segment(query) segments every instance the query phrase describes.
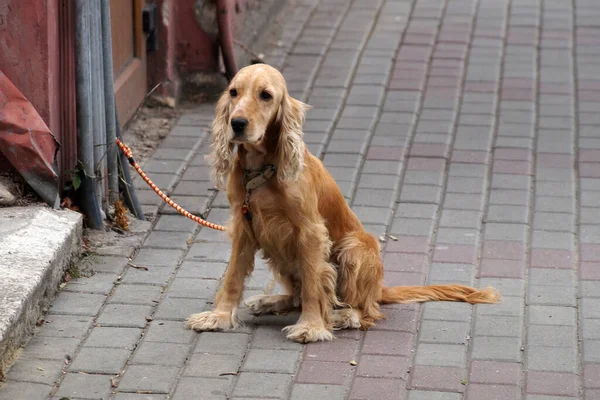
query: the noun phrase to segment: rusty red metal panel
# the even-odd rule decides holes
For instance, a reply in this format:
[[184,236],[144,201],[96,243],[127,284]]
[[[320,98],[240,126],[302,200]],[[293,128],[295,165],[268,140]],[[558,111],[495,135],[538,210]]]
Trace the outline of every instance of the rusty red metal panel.
[[60,58],[59,62],[60,100],[60,130],[57,134],[61,147],[58,160],[59,182],[59,188],[62,189],[70,177],[68,171],[72,170],[76,167],[77,161],[77,135],[76,102],[75,52],[74,11],[73,2],[70,0],[60,0],[59,9],[59,50]]
[[0,152],[6,158],[43,200],[53,207],[58,207],[60,203],[58,192],[58,176],[56,172],[56,157],[59,145],[38,112],[22,93],[13,84],[0,70]]

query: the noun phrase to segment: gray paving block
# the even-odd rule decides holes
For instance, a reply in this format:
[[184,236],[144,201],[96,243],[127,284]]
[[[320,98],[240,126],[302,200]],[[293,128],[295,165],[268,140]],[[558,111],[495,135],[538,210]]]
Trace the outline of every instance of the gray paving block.
[[131,350],[111,348],[101,348],[83,347],[78,353],[69,367],[69,372],[79,372],[103,374],[119,374],[122,370],[131,354]]
[[299,350],[303,348],[302,344],[287,340],[285,336],[281,331],[281,328],[277,326],[261,325],[263,326],[257,326],[252,337],[251,348],[281,350]]
[[147,391],[151,391],[155,393],[169,393],[175,384],[178,368],[176,367],[160,365],[129,365],[122,376],[119,383],[119,390],[127,392]]
[[426,203],[427,204],[439,204],[441,199],[441,188],[437,186],[403,184],[400,194],[400,201],[403,202]]
[[356,205],[364,205],[380,207],[390,207],[393,203],[397,194],[394,190],[378,189],[358,189],[355,196],[354,203]]
[[517,296],[522,297],[525,289],[525,285],[523,280],[510,278],[480,278],[478,286],[484,288],[490,286],[495,288],[504,296]]
[[253,373],[255,372],[242,372],[239,376],[238,380],[233,391],[233,396],[249,396],[262,397],[264,393],[269,393],[269,397],[281,398],[285,398],[292,383],[292,376],[285,374]]
[[286,373],[291,374],[295,372],[299,362],[301,353],[299,351],[291,350],[277,350],[255,349],[250,349],[246,356],[241,371],[260,372]]
[[167,400],[167,396],[166,395],[154,394],[145,394],[125,393],[117,393],[114,398],[114,400]]
[[66,292],[81,292],[101,294],[107,295],[112,290],[117,277],[117,275],[113,273],[96,273],[88,277],[83,276],[69,281],[63,290]]
[[420,185],[424,185],[441,186],[444,180],[444,175],[442,171],[434,171],[436,172],[428,171],[409,170],[405,172],[404,180],[404,184]]
[[580,281],[579,286],[580,296],[583,297],[600,297],[600,281]]
[[110,304],[107,304],[97,319],[97,323],[103,326],[109,326],[132,327],[143,328],[147,323],[146,317],[150,316],[152,312],[152,307],[143,305]]
[[135,257],[132,262],[134,264],[144,266],[161,266],[170,267],[176,265],[183,254],[183,250],[171,249],[162,249],[142,248]]
[[537,230],[558,231],[573,232],[575,228],[574,223],[574,215],[566,213],[557,213],[535,212],[534,215],[534,223],[533,228]]
[[172,298],[183,298],[206,299],[212,299],[214,296],[218,285],[218,281],[213,279],[202,279],[184,278],[176,277],[170,284],[166,292],[166,295]]
[[416,218],[433,219],[436,215],[438,207],[433,204],[409,203],[399,203],[396,209],[395,214],[396,218],[400,217],[409,218]]
[[475,267],[471,265],[465,264],[441,263],[431,263],[428,279],[428,284],[440,284],[457,283],[469,285],[473,285],[473,279],[475,275]]
[[426,236],[431,236],[433,229],[433,221],[429,219],[403,218],[396,218],[392,220],[392,225],[390,229],[390,233],[395,234],[405,235]]
[[0,396],[4,399],[18,399],[20,398],[30,400],[47,400],[52,389],[52,387],[44,384],[27,382],[11,382],[0,386]]
[[569,213],[574,213],[575,203],[573,199],[566,197],[537,196],[536,195],[535,204],[535,212],[546,212]]
[[486,184],[485,180],[480,178],[464,177],[449,177],[448,180],[446,190],[449,193],[463,193],[472,195],[477,194],[482,194]]
[[91,316],[82,316],[60,315],[48,314],[43,318],[44,322],[43,325],[34,333],[38,336],[62,337],[71,338],[83,338],[92,324],[93,320]]
[[172,398],[172,400],[205,399],[228,399],[232,380],[229,378],[211,378],[183,377],[179,382]]
[[582,332],[582,337],[585,339],[600,339],[600,319],[582,318],[581,328]]
[[521,317],[505,316],[494,316],[478,315],[475,322],[474,334],[478,336],[492,336],[515,337],[521,337],[523,328],[523,322]]
[[85,257],[82,262],[82,266],[92,271],[97,272],[111,273],[120,274],[124,269],[129,261],[128,257],[120,256],[113,256],[106,255],[102,256]]
[[472,306],[467,303],[436,302],[435,302],[432,302],[423,304],[423,320],[460,321],[469,321],[471,316]]
[[387,175],[371,174],[363,173],[360,177],[358,184],[358,188],[363,189],[394,189],[399,178],[395,175]]
[[568,287],[562,286],[558,291],[556,286],[552,286],[530,285],[528,289],[528,294],[527,303],[530,304],[551,305],[564,306],[576,306],[576,295],[574,287]]
[[492,174],[491,188],[496,189],[526,190],[530,190],[531,186],[531,177],[525,175],[503,174]]
[[150,267],[146,270],[129,267],[126,271],[121,281],[125,284],[133,284],[156,285],[166,285],[167,281],[170,279],[175,269],[174,267]]
[[113,293],[108,299],[108,303],[132,304],[151,305],[155,305],[158,301],[162,293],[162,287],[151,285],[134,285],[122,284],[117,286],[116,290]]
[[390,217],[392,212],[391,208],[372,207],[364,206],[354,206],[352,208],[357,217],[363,222],[370,223],[381,223],[386,224]]
[[444,392],[428,391],[412,390],[408,390],[408,400],[461,400],[461,393]]
[[202,353],[197,353],[191,355],[183,371],[183,376],[210,377],[217,378],[223,376],[222,374],[231,373],[238,374],[243,358],[243,354],[231,355],[212,354]]
[[135,347],[142,334],[142,330],[137,328],[105,327],[101,326],[97,326],[92,329],[90,334],[84,343],[84,347],[116,348],[123,349],[133,350]]
[[382,174],[397,175],[401,167],[398,162],[394,161],[372,160],[366,160],[363,166],[362,173],[375,174]]
[[531,201],[530,199],[531,193],[527,190],[495,189],[491,189],[489,202],[492,204],[519,205],[528,206]]
[[[11,383],[4,385],[7,386],[12,386],[15,381],[22,382],[27,382],[38,383],[53,386],[56,381],[62,376],[62,369],[65,365],[63,360],[50,360],[28,359],[18,359],[10,368],[6,374],[5,379]],[[0,386],[0,394],[2,394],[2,390]]]
[[58,390],[54,395],[57,398],[63,398],[96,399],[100,398],[104,399],[109,397],[111,390],[111,377],[107,375],[79,374],[78,373],[68,373],[65,376]]
[[479,230],[474,228],[452,228],[440,227],[437,231],[436,239],[436,243],[440,244],[450,244],[473,245],[477,244],[479,240]]
[[512,337],[499,337],[477,336],[473,338],[472,359],[481,359],[505,361],[521,362],[521,339]]
[[161,319],[174,321],[175,320],[182,321],[187,319],[189,315],[205,311],[207,310],[206,301],[204,300],[181,298],[175,298],[165,297],[159,304],[154,315],[154,319]]
[[538,325],[557,325],[576,326],[576,309],[572,307],[546,306],[540,306],[537,305],[533,306],[529,306],[527,314],[528,316],[526,323]]
[[562,347],[575,348],[577,344],[577,331],[576,327],[564,326],[555,326],[550,329],[546,326],[540,325],[531,325],[527,327],[527,345],[535,347]]
[[529,284],[535,286],[539,285],[563,287],[570,288],[574,286],[575,275],[573,270],[545,268],[532,268],[529,272]]
[[220,332],[202,332],[193,351],[195,353],[224,354],[236,355],[245,353],[250,337],[249,335],[242,333],[238,333],[228,332],[224,333]]
[[187,357],[189,347],[187,344],[183,344],[160,342],[150,342],[143,340],[136,350],[129,364],[142,364],[165,365],[182,367]]
[[486,222],[508,223],[521,224],[527,224],[529,221],[529,208],[524,206],[514,205],[498,205],[490,204],[486,216]]
[[528,227],[526,224],[504,223],[496,223],[490,222],[485,224],[485,240],[502,240],[517,241],[524,242],[528,231]]
[[584,340],[583,343],[582,354],[583,352],[583,361],[591,363],[600,363],[600,341],[596,340]]
[[149,324],[149,328],[144,336],[144,342],[155,342],[172,343],[189,344],[196,335],[195,331],[186,328],[185,324],[181,322],[160,320],[155,319]]
[[149,248],[166,249],[174,249],[187,250],[187,241],[192,238],[192,232],[172,232],[156,231],[151,233],[145,240],[144,245]]
[[415,365],[422,365],[439,366],[450,367],[464,367],[466,358],[466,346],[461,344],[449,344],[427,343],[420,342],[417,346],[415,353]]
[[491,306],[485,304],[475,305],[475,310],[478,315],[492,315],[515,316],[523,316],[525,303],[523,297],[511,296],[503,296],[501,302]]
[[449,174],[451,176],[476,177],[480,178],[484,178],[487,173],[487,169],[485,165],[469,164],[452,162],[450,163]]
[[33,336],[28,342],[25,348],[20,355],[23,359],[37,358],[35,359],[58,360],[64,361],[68,356],[72,356],[80,342],[80,339],[76,338],[44,337]]
[[309,384],[302,384],[296,383],[292,385],[291,400],[302,400],[306,399],[317,400],[343,400],[346,387],[335,385]]
[[574,246],[575,237],[573,233],[569,232],[540,231],[539,231],[536,230],[532,232],[532,247],[537,248],[557,249],[572,250]]
[[180,215],[161,215],[158,219],[153,231],[181,232],[187,232],[191,233],[195,231],[198,225],[195,221],[190,220],[190,219]]
[[101,307],[106,297],[100,294],[73,293],[71,292],[61,292],[55,300],[50,308],[49,312],[52,314],[63,314],[76,315],[93,316],[97,314]]
[[185,258],[189,260],[200,261],[206,261],[210,260],[227,262],[229,259],[231,251],[231,243],[194,243],[187,254]]
[[421,322],[419,333],[419,341],[422,342],[441,343],[464,344],[466,343],[467,338],[470,327],[467,322],[439,321],[425,320]]
[[529,370],[547,371],[558,372],[567,372],[576,373],[578,368],[577,351],[576,347],[564,348],[554,346],[550,347],[532,347],[528,345],[526,350],[527,366]]
[[443,207],[445,209],[475,210],[482,210],[483,206],[484,196],[473,196],[469,194],[455,193],[446,193],[444,198]]
[[441,214],[440,223],[439,221],[440,226],[448,227],[469,228],[480,228],[482,221],[482,215],[479,211],[456,210],[450,210],[444,209]]
[[581,315],[585,318],[600,318],[600,298],[583,298],[581,301]]

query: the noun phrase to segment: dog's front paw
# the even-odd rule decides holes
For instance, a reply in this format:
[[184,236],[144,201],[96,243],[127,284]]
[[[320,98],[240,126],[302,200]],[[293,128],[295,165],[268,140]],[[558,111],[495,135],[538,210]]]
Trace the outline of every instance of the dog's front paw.
[[189,316],[187,320],[187,327],[196,331],[206,331],[223,330],[223,331],[232,329],[237,326],[232,313],[209,311],[198,313]]
[[287,338],[300,343],[306,343],[320,341],[326,341],[333,340],[334,336],[332,332],[321,325],[317,325],[301,322],[284,328],[283,331],[287,333]]

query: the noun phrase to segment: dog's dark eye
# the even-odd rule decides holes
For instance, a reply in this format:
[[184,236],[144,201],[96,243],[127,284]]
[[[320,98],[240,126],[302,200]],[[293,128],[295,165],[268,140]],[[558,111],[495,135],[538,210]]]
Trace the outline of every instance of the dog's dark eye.
[[265,100],[266,101],[272,99],[272,95],[269,93],[265,91],[261,91],[260,95],[261,99]]
[[235,89],[230,89],[230,91],[229,92],[232,97],[236,97],[237,95],[237,90]]

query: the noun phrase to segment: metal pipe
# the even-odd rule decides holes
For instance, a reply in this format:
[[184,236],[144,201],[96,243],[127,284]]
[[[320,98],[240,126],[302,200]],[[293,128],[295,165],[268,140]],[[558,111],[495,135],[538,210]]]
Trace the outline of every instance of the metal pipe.
[[233,38],[231,24],[231,13],[232,7],[230,7],[230,0],[216,0],[217,10],[217,21],[219,32],[219,39],[221,47],[221,51],[227,75],[228,80],[231,80],[237,72],[237,68],[233,44]]
[[105,179],[107,174],[106,151],[106,134],[105,115],[104,92],[104,73],[102,43],[101,19],[100,0],[90,0],[91,14],[91,33],[90,37],[91,41],[92,79],[93,124],[94,146],[94,160],[96,171],[98,201],[103,210],[107,210],[108,200],[106,194],[106,183]]
[[87,226],[93,229],[103,229],[103,221],[96,191],[96,180],[94,164],[94,144],[92,128],[92,97],[91,89],[92,85],[89,23],[90,19],[90,5],[89,0],[75,0],[75,18],[76,70],[77,116],[78,156],[83,173],[81,186],[77,192],[80,193],[80,206],[86,217]]
[[109,201],[112,206],[115,201],[119,199],[119,194],[118,151],[115,143],[117,135],[117,124],[115,108],[114,82],[113,69],[112,44],[111,22],[110,11],[110,0],[101,0],[102,41],[103,53],[104,94],[106,125],[107,169]]

